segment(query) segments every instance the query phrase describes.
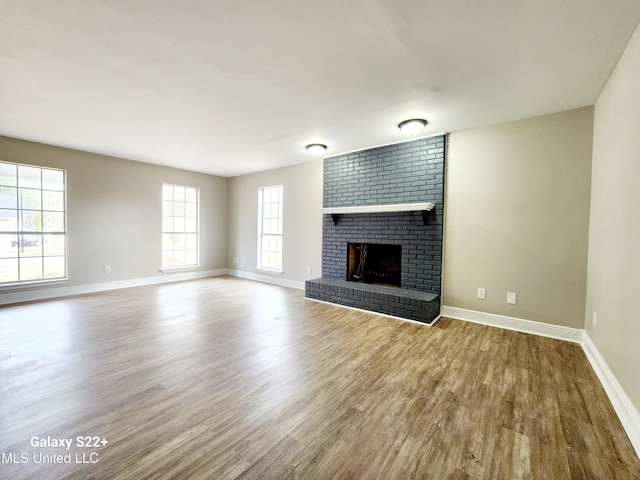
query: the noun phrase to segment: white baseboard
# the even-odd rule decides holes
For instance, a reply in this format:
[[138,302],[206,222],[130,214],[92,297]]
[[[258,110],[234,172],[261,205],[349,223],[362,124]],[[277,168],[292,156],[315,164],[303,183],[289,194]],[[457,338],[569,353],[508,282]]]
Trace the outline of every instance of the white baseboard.
[[517,318],[475,311],[454,307],[442,306],[440,312],[442,316],[466,321],[521,332],[573,342],[578,343],[582,343],[583,330],[567,327],[553,325]]
[[25,290],[12,293],[8,293],[0,295],[0,305],[6,305],[16,303],[49,299],[67,296],[85,294],[127,288],[156,284],[168,283],[187,280],[217,276],[227,274],[226,268],[216,270],[175,272],[156,276],[117,281],[95,283],[91,284],[72,286],[66,286]]
[[640,456],[640,414],[624,391],[595,345],[586,331],[584,331],[582,345],[584,351],[608,396],[638,456]]
[[305,286],[304,281],[298,281],[280,278],[280,275],[274,274],[258,274],[241,270],[227,269],[226,274],[242,278],[267,283],[288,287],[297,289],[304,290]]

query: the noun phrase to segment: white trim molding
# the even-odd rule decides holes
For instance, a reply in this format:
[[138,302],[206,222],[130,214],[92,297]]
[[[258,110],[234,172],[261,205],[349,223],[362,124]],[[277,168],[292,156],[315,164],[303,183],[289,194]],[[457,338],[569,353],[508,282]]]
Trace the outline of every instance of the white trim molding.
[[283,279],[277,274],[265,275],[230,269],[216,269],[201,271],[194,270],[184,271],[163,271],[162,275],[125,280],[70,286],[62,286],[46,288],[37,288],[32,284],[30,289],[0,294],[0,305],[6,305],[25,302],[43,300],[75,295],[94,293],[119,289],[167,283],[225,275],[228,275],[302,290],[306,287],[303,281],[298,281]]
[[583,329],[578,329],[548,324],[512,317],[474,311],[455,307],[445,306],[441,306],[441,316],[496,327],[526,333],[578,343],[582,342]]
[[227,274],[226,268],[216,270],[194,271],[185,271],[178,273],[164,271],[162,275],[125,280],[87,284],[74,286],[66,286],[25,290],[13,293],[0,294],[0,305],[4,305],[25,302],[50,299],[67,296],[84,294],[156,284],[169,283],[180,281],[203,278],[223,275]]
[[611,402],[638,456],[640,456],[640,414],[624,391],[595,345],[586,331],[584,331],[582,345],[583,349]]

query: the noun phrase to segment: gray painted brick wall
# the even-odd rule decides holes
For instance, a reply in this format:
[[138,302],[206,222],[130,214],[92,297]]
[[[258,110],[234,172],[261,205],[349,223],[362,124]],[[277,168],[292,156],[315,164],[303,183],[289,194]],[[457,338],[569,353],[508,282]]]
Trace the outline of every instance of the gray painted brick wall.
[[324,215],[323,222],[322,269],[324,278],[345,279],[347,268],[347,243],[360,243],[364,242],[402,245],[402,264],[401,287],[407,289],[440,293],[442,245],[442,224],[437,210],[429,213],[427,225],[423,223],[422,215],[414,212],[394,212],[371,214],[358,214],[342,215],[335,226],[330,215]]
[[324,207],[332,207],[430,202],[442,206],[443,202],[445,135],[385,146],[324,159],[324,182],[323,203]]
[[341,216],[338,224],[334,225],[331,215],[323,215],[323,246],[322,269],[324,278],[344,279],[346,275],[347,242],[364,242],[402,244],[402,288],[440,293],[441,276],[444,186],[445,135],[441,135],[347,154],[325,159],[323,203],[325,207],[332,207],[432,202],[437,206],[428,215],[427,225],[423,224],[422,215],[412,212],[398,212],[378,214],[351,214]]

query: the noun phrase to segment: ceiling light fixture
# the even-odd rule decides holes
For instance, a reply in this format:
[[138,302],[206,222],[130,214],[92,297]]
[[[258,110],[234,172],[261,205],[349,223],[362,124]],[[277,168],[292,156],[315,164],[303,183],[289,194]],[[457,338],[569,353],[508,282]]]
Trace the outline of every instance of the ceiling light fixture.
[[316,156],[321,156],[327,148],[327,146],[323,144],[310,144],[305,147],[308,152],[312,155],[318,157]]
[[414,136],[418,134],[426,125],[427,121],[423,119],[410,119],[402,122],[398,125],[401,130],[408,136]]

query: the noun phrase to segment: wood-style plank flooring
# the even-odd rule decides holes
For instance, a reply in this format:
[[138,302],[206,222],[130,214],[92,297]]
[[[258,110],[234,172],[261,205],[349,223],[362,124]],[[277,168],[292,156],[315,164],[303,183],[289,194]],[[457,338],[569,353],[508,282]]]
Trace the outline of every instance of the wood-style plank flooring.
[[[221,277],[173,284],[144,287],[0,308],[0,479],[545,479],[640,479],[640,463],[580,345],[447,319],[429,327],[305,300],[301,291],[229,277]],[[74,439],[70,449],[30,446],[32,437]],[[74,443],[77,436],[95,436],[109,441],[104,447],[80,448]]]

